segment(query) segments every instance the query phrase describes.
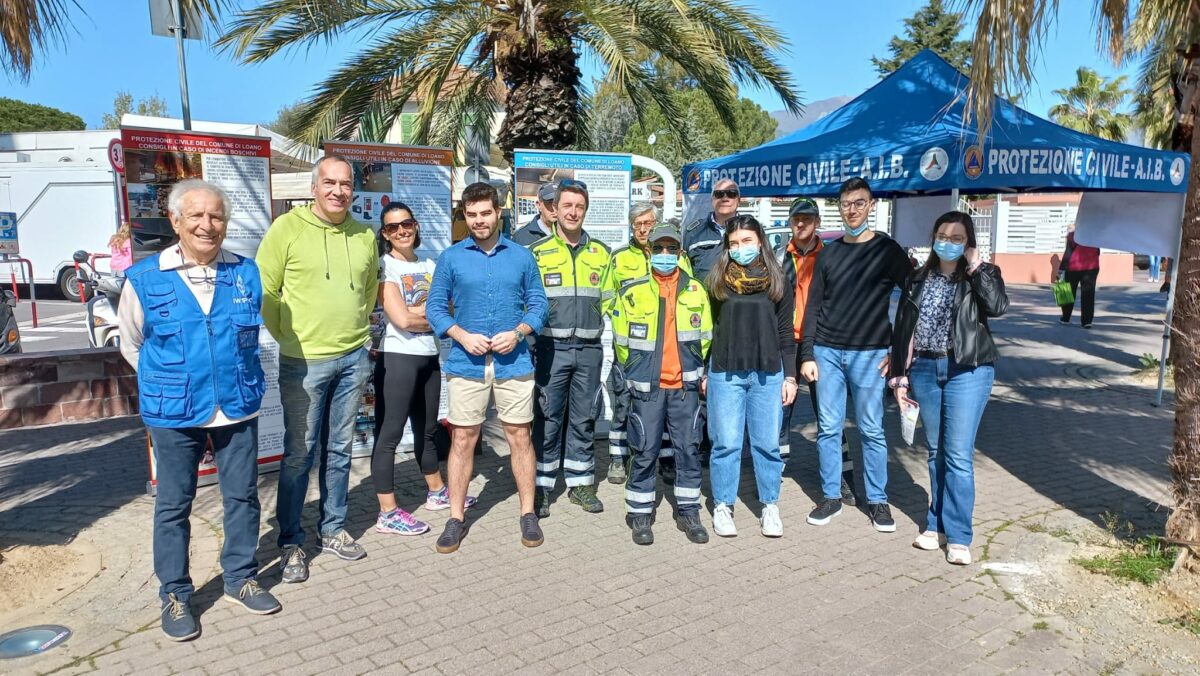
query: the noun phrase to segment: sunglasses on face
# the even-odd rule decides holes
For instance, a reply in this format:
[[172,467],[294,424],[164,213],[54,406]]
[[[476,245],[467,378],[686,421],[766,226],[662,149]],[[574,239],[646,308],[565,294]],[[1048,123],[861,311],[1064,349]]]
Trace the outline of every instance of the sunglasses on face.
[[739,191],[735,189],[721,189],[712,191],[712,197],[715,199],[735,199],[739,197]]
[[679,253],[680,248],[678,244],[660,244],[656,243],[651,245],[651,253],[666,253],[676,255]]
[[393,231],[399,228],[410,229],[417,227],[419,223],[416,219],[410,218],[399,222],[391,223],[385,223],[382,227],[383,231],[388,232]]
[[558,188],[578,188],[588,192],[588,187],[586,183],[582,181],[574,179],[562,179],[558,184]]

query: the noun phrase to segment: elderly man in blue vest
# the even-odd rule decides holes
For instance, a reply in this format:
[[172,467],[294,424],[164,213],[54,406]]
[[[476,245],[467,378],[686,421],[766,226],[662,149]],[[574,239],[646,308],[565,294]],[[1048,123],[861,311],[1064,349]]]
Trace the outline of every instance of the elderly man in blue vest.
[[258,413],[265,388],[258,343],[262,290],[255,262],[222,250],[231,202],[222,189],[195,178],[176,183],[168,198],[169,218],[179,242],[129,268],[120,304],[121,353],[137,372],[140,412],[152,439],[157,482],[153,528],[153,560],[160,587],[162,630],[170,640],[181,641],[197,637],[201,630],[189,604],[195,588],[188,572],[191,506],[196,493],[198,467],[210,441],[217,466],[224,511],[224,542],[221,554],[225,599],[257,615],[280,611],[280,603],[256,582],[260,505],[257,492]]

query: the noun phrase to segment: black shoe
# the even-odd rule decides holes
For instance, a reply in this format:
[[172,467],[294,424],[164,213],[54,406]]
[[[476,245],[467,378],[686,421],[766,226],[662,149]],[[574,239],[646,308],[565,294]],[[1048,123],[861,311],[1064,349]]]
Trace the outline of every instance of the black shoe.
[[305,553],[299,545],[285,545],[280,558],[281,578],[283,583],[301,583],[308,579],[309,571]]
[[663,482],[667,485],[674,485],[677,476],[676,463],[674,457],[664,457],[659,459],[659,468]]
[[872,524],[877,531],[886,533],[895,532],[896,528],[895,522],[891,514],[889,505],[886,503],[876,503],[869,505],[869,511]]
[[622,484],[626,482],[627,478],[627,474],[623,457],[618,456],[614,456],[611,461],[607,476],[608,483],[613,484]]
[[251,613],[261,615],[272,614],[281,610],[281,604],[271,593],[263,589],[256,580],[248,580],[236,588],[225,587],[224,598],[228,601],[244,608]]
[[591,485],[579,486],[569,489],[568,496],[570,502],[581,506],[584,511],[590,513],[598,513],[603,512],[604,507],[602,502],[597,498],[595,487]]
[[161,611],[162,629],[167,638],[173,641],[186,641],[197,637],[200,633],[200,628],[191,610],[189,602],[185,600],[180,600],[173,594],[168,594],[168,600],[163,603]]
[[544,536],[540,528],[538,521],[538,517],[533,513],[526,513],[520,517],[521,539],[521,543],[527,547],[537,547],[544,543]]
[[690,512],[676,516],[675,521],[679,530],[685,532],[689,541],[698,544],[706,544],[709,540],[709,536],[701,521],[698,513]]
[[458,549],[465,534],[465,528],[464,523],[461,519],[449,518],[446,523],[443,532],[436,542],[436,551],[439,553],[453,553]]
[[549,491],[542,489],[537,489],[535,493],[534,508],[536,514],[538,518],[548,518],[550,514],[549,495]]
[[813,510],[812,510],[807,518],[809,524],[821,526],[829,523],[832,518],[841,514],[842,510],[842,504],[840,499],[830,499],[826,498]]
[[654,538],[652,530],[652,519],[650,515],[646,514],[634,514],[630,516],[629,522],[632,532],[632,539],[635,544],[642,545],[648,545],[653,544]]
[[844,476],[843,476],[841,484],[841,500],[844,505],[849,506],[856,506],[857,500],[852,488],[850,484]]

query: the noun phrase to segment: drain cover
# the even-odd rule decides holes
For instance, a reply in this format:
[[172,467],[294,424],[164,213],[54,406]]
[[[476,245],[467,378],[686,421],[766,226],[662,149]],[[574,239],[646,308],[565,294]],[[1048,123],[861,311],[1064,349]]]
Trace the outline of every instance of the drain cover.
[[62,643],[71,635],[71,631],[66,627],[58,625],[38,625],[8,632],[0,635],[0,659],[12,659],[42,653]]

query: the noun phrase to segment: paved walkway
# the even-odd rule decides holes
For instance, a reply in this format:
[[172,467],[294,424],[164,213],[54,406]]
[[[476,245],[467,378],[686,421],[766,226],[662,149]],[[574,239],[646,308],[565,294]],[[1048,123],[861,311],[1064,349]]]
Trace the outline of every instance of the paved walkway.
[[[544,525],[546,545],[528,550],[518,542],[517,504],[503,443],[493,434],[472,489],[480,495],[463,548],[454,555],[436,555],[432,546],[447,514],[418,512],[436,533],[409,539],[377,535],[366,459],[354,462],[349,527],[370,553],[356,564],[316,555],[306,585],[278,585],[274,520],[264,520],[260,551],[264,582],[282,599],[283,613],[255,618],[219,600],[216,558],[220,535],[220,503],[216,488],[203,489],[194,513],[193,567],[204,634],[185,645],[165,641],[158,628],[156,589],[149,558],[152,500],[144,496],[145,445],[136,419],[0,433],[0,544],[79,540],[100,551],[104,567],[89,583],[19,624],[58,621],[76,630],[68,645],[42,656],[0,665],[16,673],[364,673],[559,673],[767,673],[1101,672],[1113,659],[1103,646],[1091,644],[1068,624],[1030,612],[984,564],[1005,563],[1020,532],[1012,524],[1060,513],[1098,523],[1105,511],[1160,529],[1168,499],[1166,459],[1172,431],[1171,408],[1151,408],[1152,388],[1127,378],[1142,352],[1158,352],[1163,296],[1143,287],[1101,289],[1095,330],[1059,326],[1048,288],[1015,287],[1011,313],[994,324],[1002,355],[997,384],[978,437],[975,566],[951,567],[939,555],[910,547],[925,509],[927,478],[922,450],[902,447],[894,405],[886,422],[892,445],[889,492],[900,529],[893,535],[875,533],[862,511],[849,508],[827,528],[810,527],[803,520],[819,493],[812,443],[795,439],[780,503],[786,535],[770,541],[757,533],[752,473],[745,471],[736,517],[742,535],[696,547],[674,528],[664,503],[653,547],[633,546],[623,521],[620,487],[600,483],[605,514],[585,515],[560,495]],[[416,506],[424,490],[410,461],[397,465],[401,504]],[[260,479],[265,518],[273,512],[277,475]],[[794,434],[814,439],[811,412],[799,406]],[[1034,624],[1047,620],[1059,631],[1033,631]]]

